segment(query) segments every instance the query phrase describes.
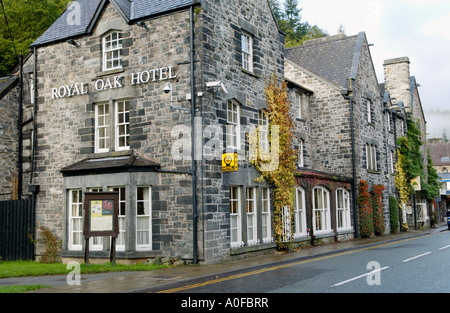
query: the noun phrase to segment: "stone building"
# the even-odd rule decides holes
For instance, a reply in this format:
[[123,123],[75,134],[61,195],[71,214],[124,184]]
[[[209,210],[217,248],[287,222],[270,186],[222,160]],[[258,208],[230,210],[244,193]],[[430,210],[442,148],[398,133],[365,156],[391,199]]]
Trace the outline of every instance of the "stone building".
[[18,77],[12,77],[0,78],[0,170],[0,200],[13,199],[13,191],[17,189],[16,184],[18,175],[18,110],[17,110],[19,98],[18,81]]
[[[273,189],[268,183],[255,181],[261,175],[249,162],[250,147],[248,136],[257,126],[263,135],[268,133],[267,103],[265,97],[265,84],[275,76],[287,82],[295,127],[294,149],[298,152],[293,235],[295,245],[314,244],[353,238],[359,229],[356,203],[357,189],[361,180],[367,180],[371,186],[380,184],[386,187],[383,197],[386,232],[390,232],[388,196],[396,192],[394,167],[396,138],[405,132],[405,113],[393,112],[398,103],[388,88],[380,90],[365,33],[352,36],[338,35],[306,42],[303,46],[285,50],[284,36],[275,21],[267,0],[242,1],[230,0],[225,7],[217,1],[173,0],[162,4],[149,0],[79,0],[74,2],[48,30],[32,44],[32,54],[26,59],[23,69],[23,122],[23,196],[36,195],[36,225],[47,227],[63,241],[63,258],[83,258],[86,245],[83,235],[85,193],[113,191],[119,194],[119,236],[116,243],[117,258],[136,261],[157,257],[177,257],[189,262],[213,262],[261,250],[275,248],[272,225],[273,215]],[[108,237],[94,237],[89,240],[90,257],[107,258],[111,249]],[[0,108],[15,107],[17,89],[0,92]],[[269,138],[261,136],[259,144],[269,150]],[[17,171],[16,160],[7,167]],[[17,119],[13,110],[8,113],[11,119]]]
[[[373,185],[384,185],[386,189],[383,196],[386,232],[390,232],[388,197],[395,192],[395,181],[394,162],[395,142],[394,128],[401,135],[402,118],[393,120],[389,113],[392,102],[389,94],[380,91],[372,60],[366,35],[362,32],[354,36],[337,35],[305,42],[303,46],[286,50],[285,75],[287,79],[312,91],[305,108],[308,113],[305,120],[299,119],[299,135],[303,141],[305,163],[299,170],[299,185],[310,185],[311,178],[315,178],[312,188],[321,188],[321,194],[325,193],[330,200],[326,212],[331,218],[327,226],[327,232],[319,232],[328,237],[352,236],[355,231],[354,225],[358,225],[355,201],[360,180],[367,180],[371,189]],[[344,194],[347,201],[344,209],[338,194]],[[341,217],[345,211],[346,219]],[[313,205],[310,210],[316,210]]]
[[[86,246],[83,238],[84,196],[86,192],[114,191],[119,193],[119,236],[116,243],[117,258],[137,260],[161,256],[182,258],[188,262],[212,262],[259,248],[272,247],[271,212],[271,190],[269,184],[254,182],[259,175],[249,164],[246,134],[266,120],[265,83],[275,75],[284,77],[284,35],[279,30],[267,1],[229,1],[226,7],[215,1],[175,0],[161,4],[154,1],[80,0],[73,2],[57,21],[31,46],[33,54],[24,64],[24,116],[33,121],[23,131],[28,137],[23,153],[30,155],[24,181],[25,196],[30,196],[28,185],[36,192],[36,225],[47,227],[63,241],[62,258],[83,258]],[[94,237],[89,240],[90,257],[109,257],[110,242],[108,237]],[[238,153],[238,172],[222,172],[222,155],[224,151]]]
[[[410,61],[408,57],[392,58],[384,61],[384,75],[385,82],[381,85],[383,90],[389,93],[397,106],[402,109],[402,113],[405,117],[405,121],[410,120],[417,122],[421,133],[421,140],[424,144],[420,147],[423,163],[423,174],[422,181],[426,183],[428,174],[427,169],[428,160],[426,119],[423,109],[419,91],[420,86],[417,82],[416,77],[411,75],[410,70]],[[431,214],[431,204],[425,198],[421,197],[419,192],[416,193],[408,205],[406,217],[409,225],[417,225],[418,221],[422,222],[426,225],[429,225],[429,218]],[[416,204],[416,208],[414,211],[414,201]],[[405,127],[402,123],[401,127]]]

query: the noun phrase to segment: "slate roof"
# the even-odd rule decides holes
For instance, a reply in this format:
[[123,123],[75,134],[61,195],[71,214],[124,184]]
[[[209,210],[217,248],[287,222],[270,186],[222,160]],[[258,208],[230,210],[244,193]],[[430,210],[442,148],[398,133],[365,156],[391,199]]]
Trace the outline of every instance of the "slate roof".
[[293,48],[286,49],[286,58],[299,65],[307,69],[313,73],[326,79],[337,85],[346,89],[348,88],[348,78],[356,75],[357,68],[359,61],[359,56],[361,52],[362,44],[365,33],[361,33],[354,36],[337,35],[306,41],[302,46]]
[[10,77],[0,78],[0,99],[2,98],[4,94],[5,94],[10,90],[16,86],[19,80],[20,79],[16,76],[12,76]]
[[[75,0],[80,6],[71,6],[43,33],[30,47],[36,47],[69,39],[88,34],[91,32],[103,7],[110,1],[126,21],[131,24],[140,20],[183,9],[198,2],[197,0]],[[79,7],[81,11],[80,18],[80,23],[74,23],[75,19],[71,19],[75,14],[76,7]]]
[[442,158],[449,158],[449,161],[450,159],[450,143],[439,143],[433,144],[429,143],[425,147],[430,151],[430,155],[435,166],[450,166],[450,161],[449,162]]
[[133,152],[133,153],[126,155],[111,156],[100,158],[97,157],[93,158],[87,158],[79,162],[73,164],[61,169],[61,173],[67,176],[73,175],[77,175],[85,173],[102,172],[100,173],[108,172],[127,171],[133,169],[153,169],[161,167],[159,163],[137,153]]

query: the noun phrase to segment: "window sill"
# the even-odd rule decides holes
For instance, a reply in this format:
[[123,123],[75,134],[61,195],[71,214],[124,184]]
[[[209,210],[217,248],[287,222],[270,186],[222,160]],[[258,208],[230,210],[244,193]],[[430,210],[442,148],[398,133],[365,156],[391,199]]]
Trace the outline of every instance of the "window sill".
[[241,70],[242,72],[247,74],[256,78],[260,78],[259,75],[258,75],[255,73],[251,71],[246,70],[243,68],[241,68]]
[[367,173],[372,174],[379,175],[382,173],[379,171],[371,170],[367,170]]
[[101,77],[105,76],[119,73],[123,73],[124,72],[124,68],[122,67],[120,68],[108,70],[102,70],[101,72],[97,73],[97,77]]

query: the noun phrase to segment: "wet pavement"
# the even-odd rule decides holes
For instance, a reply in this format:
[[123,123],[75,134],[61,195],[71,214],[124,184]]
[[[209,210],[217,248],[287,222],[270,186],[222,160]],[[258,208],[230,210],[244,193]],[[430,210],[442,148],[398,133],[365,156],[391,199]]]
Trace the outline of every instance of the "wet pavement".
[[130,293],[153,292],[169,292],[174,288],[186,285],[196,284],[214,279],[222,278],[273,266],[278,266],[295,262],[363,249],[369,249],[375,246],[426,235],[430,235],[447,230],[447,226],[442,224],[436,228],[421,230],[411,230],[400,234],[388,235],[366,239],[357,239],[340,243],[335,243],[322,246],[303,249],[296,252],[281,254],[277,253],[268,255],[251,257],[240,260],[224,262],[210,265],[187,265],[145,272],[120,272],[97,274],[81,274],[81,285],[68,286],[66,275],[58,276],[49,276],[0,279],[0,285],[30,285],[34,284],[49,285],[53,287],[34,291],[32,293]]

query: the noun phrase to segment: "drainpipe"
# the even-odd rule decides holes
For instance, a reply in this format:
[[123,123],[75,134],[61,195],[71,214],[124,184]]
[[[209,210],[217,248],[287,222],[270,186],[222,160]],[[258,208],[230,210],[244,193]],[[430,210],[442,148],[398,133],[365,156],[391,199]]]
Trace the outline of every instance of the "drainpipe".
[[354,214],[353,215],[353,222],[355,234],[355,238],[359,238],[359,225],[358,221],[357,198],[357,191],[356,184],[357,186],[356,175],[356,159],[355,142],[354,119],[354,102],[353,83],[353,79],[349,77],[348,82],[348,86],[349,84],[348,90],[343,93],[344,98],[349,100],[350,108],[350,120],[351,136],[352,158],[352,174],[353,178],[352,189],[352,205]]
[[194,58],[195,54],[194,49],[194,8],[193,4],[190,8],[190,59],[191,81],[191,135],[192,145],[191,149],[192,159],[192,180],[193,202],[193,263],[198,265],[198,248],[197,239],[198,235],[197,230],[198,226],[197,223],[198,219],[197,190],[197,165],[195,149],[196,138],[195,129],[196,129],[195,124],[195,77],[194,72],[195,68],[194,63]]
[[37,111],[37,51],[36,47],[33,48],[34,60],[34,69],[33,73],[34,87],[34,95],[32,95],[34,99],[33,118],[33,130],[32,145],[31,162],[30,183],[31,185],[33,181],[34,170],[35,166],[35,157],[36,149],[37,143],[36,145],[37,131],[37,117],[36,119]]
[[18,200],[22,199],[22,191],[23,171],[22,167],[23,145],[22,118],[23,120],[23,56],[24,55],[20,54],[19,59],[19,92],[18,125],[18,181]]

